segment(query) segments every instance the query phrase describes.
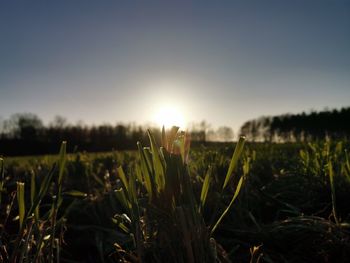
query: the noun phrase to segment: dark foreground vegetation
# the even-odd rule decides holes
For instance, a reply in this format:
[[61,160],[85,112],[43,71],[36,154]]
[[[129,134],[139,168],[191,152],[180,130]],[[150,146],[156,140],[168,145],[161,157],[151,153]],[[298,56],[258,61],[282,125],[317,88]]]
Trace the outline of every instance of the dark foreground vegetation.
[[10,158],[0,161],[1,223],[0,262],[322,262],[348,262],[350,257],[350,187],[349,143],[345,141],[323,141],[301,144],[246,143],[243,150],[243,139],[234,147],[230,143],[220,147],[199,146],[189,149],[188,138],[183,134],[172,131],[158,141],[159,148],[151,135],[148,148],[139,144],[137,151],[112,152],[95,154],[79,153],[65,155],[66,145],[62,144],[59,156]]

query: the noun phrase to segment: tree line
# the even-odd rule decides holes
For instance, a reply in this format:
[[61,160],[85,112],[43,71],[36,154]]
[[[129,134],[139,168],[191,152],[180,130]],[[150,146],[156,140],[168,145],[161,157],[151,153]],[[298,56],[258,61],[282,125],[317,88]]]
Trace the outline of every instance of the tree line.
[[[44,154],[57,153],[59,145],[63,140],[68,141],[68,152],[81,151],[87,151],[92,152],[116,150],[131,150],[136,149],[137,140],[143,143],[148,143],[147,130],[150,129],[155,136],[160,141],[161,133],[161,129],[150,126],[118,123],[114,125],[109,124],[93,125],[85,125],[81,123],[73,124],[68,123],[67,119],[58,115],[48,125],[44,125],[43,122],[37,115],[29,113],[15,114],[10,117],[0,122],[0,155],[23,155]],[[190,131],[191,141],[195,143],[209,141],[225,141],[233,139],[233,133],[232,128],[223,126],[213,130],[205,121],[192,124]]]
[[262,117],[245,122],[241,127],[240,134],[244,134],[252,141],[263,141],[278,142],[295,141],[300,142],[318,139],[333,138],[349,139],[350,135],[350,106],[339,110],[335,109],[331,110],[324,110],[319,112],[313,111],[309,113],[303,112],[299,114],[287,114],[276,116]]

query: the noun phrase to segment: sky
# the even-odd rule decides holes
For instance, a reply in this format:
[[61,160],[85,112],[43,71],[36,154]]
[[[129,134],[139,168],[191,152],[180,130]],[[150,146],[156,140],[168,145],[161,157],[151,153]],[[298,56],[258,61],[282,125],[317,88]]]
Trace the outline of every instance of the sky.
[[65,116],[72,123],[82,120],[85,124],[94,124],[124,122],[149,123],[155,121],[155,116],[164,108],[173,107],[184,115],[186,123],[205,120],[214,127],[225,125],[237,130],[244,121],[262,116],[350,106],[350,1],[327,0],[258,1],[141,1],[93,0],[27,1],[5,0],[0,2],[0,119],[7,119],[12,113],[30,112],[36,114],[47,123],[57,115]]

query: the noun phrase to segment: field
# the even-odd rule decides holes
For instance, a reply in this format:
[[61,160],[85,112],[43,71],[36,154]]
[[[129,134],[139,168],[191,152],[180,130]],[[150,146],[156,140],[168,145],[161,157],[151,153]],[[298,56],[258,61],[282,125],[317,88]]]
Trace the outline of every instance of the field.
[[0,262],[324,262],[347,262],[350,257],[350,187],[349,143],[345,141],[323,141],[301,144],[248,143],[242,137],[237,144],[199,145],[190,148],[186,135],[173,130],[167,134],[163,133],[161,142],[156,142],[151,134],[149,146],[138,145],[139,150],[127,152],[83,153],[66,154],[66,144],[62,143],[60,153],[56,156],[6,158],[0,161],[1,223]]

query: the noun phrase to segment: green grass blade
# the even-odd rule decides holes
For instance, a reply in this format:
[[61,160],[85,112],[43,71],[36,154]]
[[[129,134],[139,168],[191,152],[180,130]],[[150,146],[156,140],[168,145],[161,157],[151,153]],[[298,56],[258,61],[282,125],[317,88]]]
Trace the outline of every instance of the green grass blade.
[[129,179],[128,192],[130,201],[134,204],[136,205],[137,204],[137,200],[136,183],[136,179],[134,173],[131,173]]
[[184,134],[181,134],[177,139],[175,142],[176,142],[178,148],[179,148],[181,156],[183,163],[185,163],[185,138]]
[[334,177],[334,173],[333,166],[331,161],[329,161],[328,164],[328,168],[329,176],[331,191],[332,207],[332,211],[334,219],[336,223],[336,224],[340,224],[339,223],[336,211],[336,197],[335,190]]
[[29,250],[28,248],[30,243],[30,240],[32,236],[33,224],[28,224],[30,225],[26,227],[26,237],[22,246],[21,252],[20,255],[18,262],[23,262],[24,258],[27,258]]
[[152,178],[154,177],[154,170],[152,158],[152,153],[150,148],[148,147],[143,147],[143,151],[144,155],[148,170],[149,170],[149,173]]
[[31,198],[31,204],[33,204],[35,198],[36,188],[35,175],[33,169],[31,172],[31,186],[30,184],[31,188],[30,196]]
[[232,206],[238,195],[241,189],[243,183],[244,177],[242,176],[239,181],[233,197],[230,203],[223,213],[222,214],[214,226],[211,231],[211,234],[213,234],[216,229]]
[[139,152],[140,161],[141,169],[143,175],[145,187],[148,193],[149,197],[149,201],[152,200],[153,192],[152,180],[151,176],[151,172],[150,168],[146,159],[145,153],[140,142],[137,143],[137,144]]
[[350,172],[350,162],[348,152],[349,151],[345,150],[345,164],[347,168],[347,171]]
[[74,197],[83,198],[87,197],[87,193],[81,192],[82,191],[73,190],[69,190],[71,191],[66,191],[62,193],[62,196],[67,196]]
[[247,176],[249,174],[250,170],[250,165],[251,159],[252,158],[248,157],[244,159],[243,162],[243,176]]
[[41,262],[37,260],[39,256],[42,252],[44,246],[42,245],[43,243],[46,232],[46,231],[45,227],[40,234],[40,232],[38,233],[39,237],[38,239],[37,237],[37,241],[36,243],[37,249],[36,251],[33,259],[32,262]]
[[121,166],[120,165],[117,169],[118,175],[121,180],[123,184],[125,189],[128,191],[128,181],[124,172]]
[[[36,199],[44,197],[48,191],[49,187],[52,182],[53,176],[55,172],[56,168],[56,164],[55,166],[54,164],[49,173],[44,179],[40,186],[39,192]],[[35,202],[34,203],[35,205]]]
[[155,181],[157,185],[157,189],[159,193],[160,192],[164,190],[165,184],[164,165],[162,162],[158,148],[158,147],[154,138],[150,131],[148,131],[148,135],[151,143],[152,161],[154,169],[155,177]]
[[28,216],[32,216],[31,215],[36,208],[40,205],[41,201],[43,198],[47,193],[50,186],[52,182],[52,179],[56,169],[56,165],[53,165],[49,173],[44,179],[40,186],[40,187],[39,191],[30,208],[27,213]]
[[140,181],[140,184],[143,180],[142,175],[141,168],[139,164],[137,164],[136,163],[135,168],[136,177],[139,183]]
[[126,196],[123,188],[119,188],[121,189],[115,190],[115,192],[116,196],[119,201],[124,207],[124,208],[128,210],[129,213],[131,209],[131,205]]
[[205,204],[209,188],[210,183],[211,167],[209,168],[203,183],[201,193],[200,199],[200,203],[199,212],[203,209]]
[[21,229],[25,218],[25,188],[25,184],[21,182],[17,182],[17,200],[18,202],[19,218],[20,227]]
[[245,141],[245,137],[243,136],[241,136],[236,146],[232,157],[231,160],[226,176],[222,189],[225,189],[232,176],[234,170],[242,153],[244,146]]
[[130,229],[121,221],[119,220],[121,219],[116,218],[112,218],[112,222],[114,223],[122,230],[126,233],[130,233]]
[[174,142],[175,141],[179,128],[180,127],[174,126],[173,125],[169,132],[167,138],[167,149],[169,152],[173,152],[174,148],[173,150]]
[[66,160],[66,141],[63,141],[60,148],[59,157],[59,169],[58,184],[61,185],[62,183],[65,166]]
[[142,151],[143,151],[147,166],[151,175],[152,173],[153,175],[154,171],[152,164],[152,153],[150,147],[144,147],[142,148],[141,146]]
[[62,195],[61,197],[62,189],[63,177],[65,169],[66,157],[66,141],[63,141],[61,144],[59,155],[59,159],[58,166],[59,170],[58,175],[58,186],[57,201],[58,207],[61,205],[62,201]]
[[[31,206],[33,205],[35,200],[36,194],[36,184],[35,175],[34,171],[31,171],[31,181],[30,190]],[[39,219],[39,207],[37,206],[34,210],[34,215],[37,222]]]

